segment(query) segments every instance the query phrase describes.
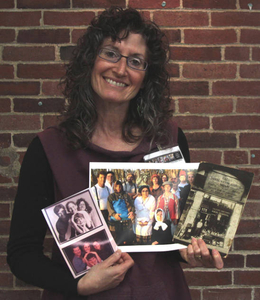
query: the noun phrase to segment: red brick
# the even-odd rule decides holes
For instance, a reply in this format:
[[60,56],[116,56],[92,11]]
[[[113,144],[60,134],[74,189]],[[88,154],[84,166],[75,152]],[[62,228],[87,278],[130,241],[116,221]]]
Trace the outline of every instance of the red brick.
[[1,29],[0,32],[0,43],[6,43],[13,42],[15,39],[15,30],[11,29]]
[[179,77],[179,65],[177,64],[173,64],[169,63],[171,64],[167,64],[167,70],[170,76],[173,77]]
[[65,75],[65,69],[63,64],[19,64],[17,68],[17,75],[19,78],[23,78],[50,79],[56,79],[61,77]]
[[245,151],[225,151],[224,154],[224,164],[248,164],[248,153]]
[[246,265],[247,267],[260,268],[260,255],[258,254],[254,255],[247,255],[247,261]]
[[210,122],[208,117],[196,116],[175,116],[174,118],[178,124],[182,129],[186,130],[193,129],[191,130],[200,129],[209,129]]
[[260,186],[252,185],[250,190],[248,198],[252,200],[259,200],[260,190]]
[[27,133],[23,134],[14,134],[13,138],[14,144],[14,146],[19,147],[28,147],[32,140],[36,135],[35,133]]
[[198,82],[200,81],[195,82],[177,81],[172,81],[174,82],[170,82],[170,88],[174,96],[181,95],[208,95],[209,93],[209,91],[208,82]]
[[225,60],[238,61],[244,61],[249,60],[249,55],[250,51],[249,47],[226,47],[225,50]]
[[11,142],[11,135],[8,133],[1,133],[0,136],[0,148],[8,148],[10,146]]
[[[255,250],[259,251],[260,247],[260,238],[256,237],[236,237],[234,240],[234,250],[248,250],[252,251]],[[253,283],[254,282],[250,283],[252,285]],[[260,278],[259,275],[258,277]]]
[[14,0],[0,0],[0,9],[14,8]]
[[185,78],[200,79],[207,78],[211,79],[226,78],[235,78],[236,76],[236,65],[234,64],[210,64],[207,63],[203,64],[184,64],[183,67],[183,77]]
[[213,82],[213,88],[212,86],[213,95],[223,95],[223,96],[227,95],[248,96],[259,96],[260,92],[260,86],[259,81],[219,81],[217,82]]
[[260,98],[238,98],[237,100],[236,111],[239,113],[260,113]]
[[70,39],[69,33],[69,29],[57,29],[55,30],[51,29],[33,29],[29,30],[20,30],[18,34],[17,41],[20,43],[50,43],[54,44],[69,43]]
[[255,61],[260,61],[260,48],[253,47],[252,50],[252,59]]
[[260,164],[260,150],[253,150],[250,152],[251,160],[251,164]]
[[61,60],[70,60],[72,56],[73,51],[75,48],[75,46],[63,46],[65,47],[60,47],[60,56]]
[[240,65],[240,76],[243,78],[260,78],[260,64],[246,65],[245,63],[244,65]]
[[200,296],[200,290],[196,289],[192,289],[191,287],[190,291],[191,297],[192,300],[200,300],[201,299]]
[[211,163],[220,164],[221,162],[221,158],[222,154],[220,151],[216,151],[212,150],[213,151],[201,150],[190,150],[190,155],[192,163],[193,162],[197,162],[206,161]]
[[183,0],[183,7],[186,8],[196,8],[209,9],[207,8],[216,9],[236,9],[236,0],[228,0],[230,1],[222,0],[203,0],[205,1],[197,0]]
[[4,26],[9,27],[13,26],[17,27],[22,26],[40,26],[41,12],[0,12],[0,26]]
[[243,217],[247,217],[254,218],[259,217],[260,203],[259,201],[255,202],[253,202],[249,200],[249,202],[248,200],[245,206],[245,208],[243,212]]
[[202,114],[200,113],[214,114],[231,113],[233,110],[233,103],[232,99],[204,98],[198,98],[200,99],[193,98],[191,99],[187,98],[189,99],[179,99],[179,112],[182,113],[189,113]]
[[4,288],[8,287],[12,287],[13,283],[13,278],[12,274],[8,273],[0,273],[0,287],[4,287]]
[[251,44],[259,44],[260,42],[260,30],[242,29],[241,32],[240,42],[242,43]]
[[212,26],[233,26],[231,27],[238,26],[259,26],[260,24],[260,13],[254,12],[243,12],[239,11],[241,12],[212,12],[211,16],[212,18]]
[[250,271],[244,270],[246,271],[235,271],[234,274],[234,284],[237,285],[258,285],[260,284],[260,280],[259,271]]
[[0,65],[0,79],[13,79],[14,77],[14,67],[11,65]]
[[149,1],[145,0],[129,0],[129,4],[128,2],[129,7],[135,8],[139,8],[143,9],[143,8],[147,9],[151,9],[155,8],[160,9],[166,8],[164,9],[175,8],[176,8],[180,6],[180,0],[176,0],[166,1],[166,6],[162,6],[162,1],[158,1],[152,0]]
[[247,148],[260,148],[260,133],[241,133],[239,137],[240,139],[240,143],[239,141],[240,147]]
[[60,122],[57,116],[56,115],[50,116],[52,115],[47,115],[43,117],[43,128],[45,129],[51,126],[54,126],[59,124]]
[[46,25],[67,26],[75,26],[88,25],[90,22],[95,16],[94,12],[56,12],[46,11],[48,12],[44,12],[44,24]]
[[1,220],[0,223],[0,235],[9,235],[10,227],[10,220]]
[[230,44],[235,43],[237,42],[237,38],[235,30],[231,29],[222,30],[212,29],[187,29],[185,30],[184,31],[184,40],[186,44],[207,44],[205,45],[212,44]]
[[167,38],[169,44],[174,43],[180,43],[181,41],[181,31],[179,30],[163,30],[163,31]]
[[17,112],[42,112],[40,113],[47,112],[60,112],[64,106],[64,99],[62,98],[39,98],[35,99],[29,98],[28,99],[24,98],[16,98],[12,101],[14,101],[14,111]]
[[227,116],[225,117],[215,117],[212,119],[213,129],[218,130],[240,130],[253,129],[260,128],[260,116]]
[[174,61],[178,60],[183,61],[215,61],[213,60],[220,61],[221,59],[221,49],[218,47],[170,47],[170,58],[174,60]]
[[69,8],[70,6],[70,0],[29,0],[17,0],[17,7],[20,8],[24,8],[26,9],[31,8],[35,9],[46,8],[50,9],[61,8]]
[[239,224],[236,235],[243,234],[259,234],[260,232],[260,220],[244,220],[242,219]]
[[6,260],[6,255],[0,255],[0,270],[3,271],[9,271],[9,267]]
[[0,128],[3,130],[31,130],[32,128],[35,130],[40,129],[40,116],[38,115],[2,115],[0,121]]
[[[12,179],[0,174],[0,182],[1,184],[12,183]],[[1,226],[0,228],[1,230]]]
[[1,252],[5,253],[7,248],[7,244],[9,239],[8,237],[1,237],[0,249],[0,253]]
[[5,203],[0,203],[0,218],[9,218],[10,216],[10,205]]
[[73,30],[72,31],[72,35],[71,33],[72,37],[72,43],[75,44],[76,44],[79,38],[83,36],[83,35],[86,31],[86,29],[75,29]]
[[11,163],[10,157],[3,154],[3,155],[0,156],[0,166],[1,166],[5,167],[10,165]]
[[19,156],[19,162],[21,166],[22,163],[26,152],[17,152],[17,153]]
[[[119,6],[125,8],[126,6],[125,0],[113,0],[111,3],[111,0],[101,0],[97,1],[93,0],[73,0],[73,7],[76,8],[107,8],[111,6],[111,5],[115,6]],[[147,8],[146,6],[145,8]]]
[[190,148],[208,148],[212,149],[217,148],[235,148],[237,143],[236,140],[236,136],[235,134],[225,133],[220,133],[200,132],[196,132],[192,133],[187,133],[186,136],[189,143]]
[[255,293],[255,299],[260,299],[260,288],[256,288],[254,289]]
[[47,46],[43,47],[16,47],[8,46],[3,49],[3,60],[8,61],[49,61],[55,60],[55,49],[56,48]]
[[0,112],[2,113],[6,112],[10,112],[11,110],[11,102],[9,98],[0,98]]
[[227,285],[231,284],[232,280],[232,276],[231,272],[226,271],[220,272],[215,271],[217,272],[194,271],[190,272],[185,270],[185,275],[187,282],[189,286],[210,286],[223,285]]
[[162,26],[167,26],[184,27],[188,27],[197,26],[195,27],[204,26],[208,26],[209,22],[208,15],[206,12],[192,12],[162,11],[157,11],[159,12],[154,12],[154,21],[157,25]]
[[42,89],[43,95],[54,96],[62,96],[62,88],[63,87],[59,86],[59,81],[44,81],[42,87]]
[[240,8],[243,9],[249,9],[248,4],[249,3],[250,3],[254,6],[252,8],[253,10],[260,9],[260,5],[259,0],[250,0],[250,2],[247,0],[239,0]]
[[233,287],[229,289],[225,287],[223,290],[223,288],[215,289],[207,289],[203,291],[203,300],[220,300],[218,299],[225,300],[231,300],[229,299],[242,300],[251,299],[251,289],[249,288],[233,288]]
[[41,290],[2,290],[0,292],[0,298],[3,300],[19,299],[20,300],[40,300],[41,298]]
[[35,95],[39,94],[40,88],[40,83],[38,82],[0,82],[0,94],[5,95]]
[[232,254],[232,252],[230,252],[227,257],[223,259],[224,263],[224,268],[243,268],[244,266],[244,260],[245,260],[243,255],[237,254]]
[[[16,193],[16,188],[14,187],[8,187],[0,186],[0,200],[3,201],[13,201],[15,197]],[[1,250],[2,248],[0,247],[0,252],[4,252],[7,250],[5,249],[6,250]]]

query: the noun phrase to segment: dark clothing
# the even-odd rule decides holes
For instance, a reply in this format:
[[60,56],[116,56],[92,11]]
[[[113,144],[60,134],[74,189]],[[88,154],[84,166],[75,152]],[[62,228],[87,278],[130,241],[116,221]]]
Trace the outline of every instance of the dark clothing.
[[59,218],[57,222],[56,223],[56,228],[59,234],[59,238],[60,242],[62,242],[66,240],[65,236],[67,232],[69,224],[69,219],[70,219],[69,215],[66,215],[66,219]]
[[156,241],[159,243],[157,244],[168,244],[172,242],[171,227],[171,223],[169,220],[165,220],[164,223],[167,224],[168,228],[167,226],[166,230],[162,230],[161,226],[158,230],[153,229],[156,222],[153,223],[152,232],[152,243]]
[[152,188],[154,187],[150,187],[150,190],[151,196],[152,194],[157,202],[158,197],[164,193],[162,192],[164,192],[162,187],[160,185],[159,188],[155,189]]
[[180,191],[180,197],[179,201],[180,211],[180,215],[181,215],[185,206],[190,190],[191,187],[189,183],[188,185],[187,185],[183,187],[179,187]]
[[[139,299],[143,298],[158,299],[191,299],[182,270],[177,261],[181,259],[178,251],[163,253],[132,253],[135,264],[127,273],[124,280],[117,288],[87,297],[77,296],[77,285],[79,278],[74,279],[56,245],[54,245],[52,260],[43,255],[43,242],[47,229],[47,224],[41,213],[41,209],[88,187],[89,177],[89,162],[123,161],[134,162],[142,161],[143,156],[149,152],[149,140],[144,139],[132,152],[121,151],[117,152],[107,150],[91,144],[85,149],[73,150],[67,146],[67,142],[61,131],[51,128],[39,134],[40,139],[36,137],[29,147],[23,161],[15,203],[11,228],[10,239],[8,245],[8,262],[13,273],[22,280],[29,283],[46,289],[43,298],[48,300],[57,299],[113,299],[117,298],[124,299]],[[189,161],[189,155],[187,143],[184,134],[179,130],[178,143],[187,161]],[[177,143],[177,126],[171,123],[171,132]],[[156,147],[154,143],[152,150]]]

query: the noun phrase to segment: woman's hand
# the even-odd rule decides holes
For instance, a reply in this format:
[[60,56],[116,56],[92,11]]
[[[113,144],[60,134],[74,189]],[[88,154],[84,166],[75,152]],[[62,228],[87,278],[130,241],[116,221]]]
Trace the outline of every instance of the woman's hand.
[[127,270],[133,266],[134,262],[128,253],[123,253],[119,250],[118,250],[104,261],[92,267],[90,271],[79,280],[77,288],[79,295],[88,295],[97,293],[102,291],[107,290],[114,288],[119,285],[122,280],[123,280]]
[[193,267],[214,267],[218,269],[222,269],[224,265],[222,258],[219,252],[215,249],[212,250],[212,254],[210,254],[209,250],[207,247],[206,243],[201,239],[192,238],[191,244],[185,249],[181,249],[179,250],[182,257],[185,260]]

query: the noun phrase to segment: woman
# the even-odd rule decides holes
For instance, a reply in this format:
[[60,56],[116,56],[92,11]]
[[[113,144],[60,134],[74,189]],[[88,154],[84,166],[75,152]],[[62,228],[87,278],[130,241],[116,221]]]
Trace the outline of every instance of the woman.
[[152,226],[152,225],[154,218],[154,213],[156,206],[156,201],[154,197],[150,194],[149,193],[149,186],[141,186],[139,189],[139,194],[142,195],[136,198],[134,203],[135,207],[136,216],[135,221],[135,225],[134,229],[136,236],[136,240],[137,244],[151,244]]
[[222,269],[223,263],[218,251],[212,251],[212,256],[203,241],[194,239],[187,249],[181,250],[181,257],[177,253],[134,253],[130,255],[118,251],[103,262],[95,266],[85,276],[73,279],[58,250],[53,249],[53,261],[42,253],[44,236],[47,230],[47,224],[42,216],[41,209],[61,199],[76,193],[88,187],[90,161],[110,161],[141,162],[145,154],[156,150],[158,145],[166,146],[178,143],[186,160],[189,161],[189,151],[184,134],[171,119],[172,113],[169,109],[170,101],[168,93],[168,76],[166,71],[167,47],[163,41],[163,33],[152,22],[144,22],[138,12],[132,9],[111,8],[94,19],[81,39],[67,68],[66,76],[63,81],[68,105],[59,128],[50,128],[39,134],[30,145],[21,168],[20,181],[15,203],[8,247],[8,262],[14,274],[22,280],[45,289],[42,299],[81,299],[79,295],[90,295],[88,299],[124,297],[128,299],[143,299],[142,295],[152,298],[159,294],[166,299],[190,299],[188,288],[178,260],[184,259],[193,266],[215,266]]
[[171,222],[171,231],[173,237],[173,235],[179,218],[178,209],[179,211],[178,204],[178,200],[176,196],[171,192],[172,187],[172,183],[169,181],[163,182],[164,192],[158,199],[157,204],[157,208],[161,208],[164,211],[166,219],[167,220]]
[[152,187],[151,185],[150,190],[151,193],[155,198],[157,200],[159,196],[163,193],[163,189],[160,183],[160,178],[158,174],[153,174],[151,178]]
[[85,211],[89,216],[91,220],[91,225],[95,227],[98,226],[98,223],[96,219],[96,215],[93,210],[91,206],[89,205],[85,199],[81,198],[76,201],[77,206],[77,210],[80,211]]
[[163,244],[167,244],[172,242],[171,226],[171,222],[169,220],[165,219],[165,215],[164,211],[160,208],[157,208],[155,212],[155,220],[152,226],[152,245]]
[[85,253],[83,258],[83,262],[89,267],[92,267],[92,265],[87,258],[88,254],[90,254],[90,253],[95,255],[97,260],[97,263],[100,263],[102,261],[98,254],[94,251],[91,251],[91,247],[90,243],[84,243],[83,248]]

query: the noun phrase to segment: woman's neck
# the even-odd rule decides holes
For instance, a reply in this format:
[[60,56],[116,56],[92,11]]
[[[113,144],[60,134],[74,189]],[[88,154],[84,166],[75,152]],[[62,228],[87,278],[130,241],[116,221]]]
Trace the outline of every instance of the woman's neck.
[[[129,104],[127,103],[120,104],[114,103],[103,103],[103,105],[100,103],[96,103],[98,116],[97,124],[92,137],[91,142],[96,145],[103,148],[108,150],[119,151],[131,151],[139,144],[139,140],[137,143],[128,143],[123,140],[122,133],[123,124],[127,113]],[[140,133],[140,129],[136,129],[136,133]]]

